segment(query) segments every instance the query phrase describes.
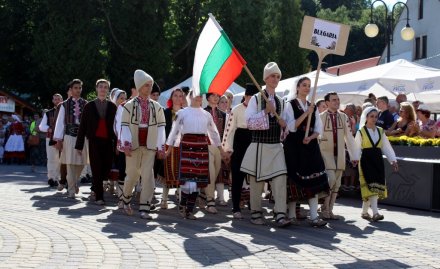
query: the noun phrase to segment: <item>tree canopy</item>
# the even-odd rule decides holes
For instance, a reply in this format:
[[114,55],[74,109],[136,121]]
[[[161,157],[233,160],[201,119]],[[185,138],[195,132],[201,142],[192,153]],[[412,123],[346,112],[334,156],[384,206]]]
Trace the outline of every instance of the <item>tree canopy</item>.
[[[276,0],[272,1],[258,0],[148,0],[101,0],[79,1],[37,0],[0,0],[0,88],[28,94],[37,106],[45,107],[50,105],[51,95],[56,92],[65,93],[66,82],[77,77],[84,81],[84,96],[94,89],[94,82],[99,78],[108,78],[114,87],[126,89],[135,69],[140,68],[151,74],[165,88],[191,76],[195,48],[199,34],[210,13],[215,16],[260,82],[263,66],[270,61],[277,61],[285,78],[306,72],[317,63],[312,53],[298,47],[302,21],[304,14],[352,25],[347,53],[345,57],[335,56],[325,60],[332,65],[370,57],[380,55],[384,47],[383,30],[382,38],[368,39],[363,33],[363,26],[369,22],[369,1],[357,0]],[[243,71],[237,82],[242,84],[251,80]],[[383,14],[374,13],[380,28]]]

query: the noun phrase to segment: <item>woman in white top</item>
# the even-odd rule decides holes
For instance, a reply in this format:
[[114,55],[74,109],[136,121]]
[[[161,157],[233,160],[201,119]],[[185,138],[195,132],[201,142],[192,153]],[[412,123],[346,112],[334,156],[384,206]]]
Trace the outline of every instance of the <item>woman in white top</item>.
[[[376,221],[383,220],[384,216],[378,213],[378,199],[383,199],[387,197],[387,191],[385,177],[384,164],[382,154],[384,154],[393,167],[394,171],[398,171],[398,167],[396,157],[392,147],[382,128],[376,126],[378,115],[378,110],[374,107],[368,107],[363,112],[361,117],[360,126],[355,138],[356,143],[362,150],[360,158],[359,173],[359,177],[363,202],[362,211],[362,218],[369,220]],[[371,207],[374,215],[371,217],[367,210]]]
[[[172,128],[167,140],[166,144],[170,146],[179,147],[181,152],[179,178],[181,186],[181,196],[179,208],[179,212],[182,217],[189,219],[196,219],[193,213],[193,211],[199,188],[208,186],[209,180],[216,180],[214,179],[209,179],[209,160],[208,143],[219,148],[223,158],[225,158],[225,154],[222,149],[220,137],[212,117],[208,112],[201,108],[202,100],[202,96],[197,96],[193,97],[191,93],[191,106],[178,111],[174,120]],[[171,151],[171,147],[167,151],[168,156]]]
[[[115,152],[116,156],[115,157],[115,167],[118,172],[114,173],[116,169],[111,169],[111,175],[117,175],[117,180],[118,184],[116,188],[117,189],[118,203],[118,208],[122,209],[124,204],[122,200],[123,191],[125,180],[126,175],[125,170],[126,165],[125,162],[125,156],[124,152],[120,152],[116,146]],[[121,128],[121,122],[123,107],[127,98],[126,92],[117,88],[112,89],[113,95],[111,100],[117,107],[117,111],[115,116],[114,125],[114,131],[117,138]],[[112,185],[113,181],[110,181],[109,188],[112,193],[114,189]]]
[[[328,193],[329,187],[325,166],[317,140],[318,136],[322,133],[322,123],[316,106],[312,106],[307,100],[307,97],[310,92],[310,85],[311,81],[308,77],[303,77],[298,80],[295,90],[293,88],[295,95],[290,98],[291,100],[286,103],[285,109],[282,115],[286,122],[289,133],[284,142],[284,148],[288,173],[287,188],[288,205],[289,213],[288,217],[294,222],[296,221],[296,202],[307,201],[310,207],[310,224],[317,227],[326,225],[327,223],[319,218],[317,210],[318,208],[318,194],[324,193]],[[307,137],[305,137],[308,115],[312,116],[309,133]]]

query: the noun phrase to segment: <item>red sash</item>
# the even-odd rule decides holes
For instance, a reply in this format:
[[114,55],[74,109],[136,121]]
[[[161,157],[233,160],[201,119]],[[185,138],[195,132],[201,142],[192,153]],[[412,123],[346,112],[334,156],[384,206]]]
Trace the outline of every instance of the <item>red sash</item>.
[[139,137],[138,135],[139,141],[139,146],[147,146],[148,129],[149,128],[139,128]]
[[98,127],[96,131],[96,137],[103,138],[105,139],[108,138],[108,133],[106,124],[106,120],[104,119],[99,119],[98,123]]

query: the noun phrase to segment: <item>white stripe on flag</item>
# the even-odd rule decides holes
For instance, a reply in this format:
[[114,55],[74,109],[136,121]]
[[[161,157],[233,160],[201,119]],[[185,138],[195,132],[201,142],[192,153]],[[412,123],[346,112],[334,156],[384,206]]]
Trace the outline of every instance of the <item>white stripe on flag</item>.
[[193,75],[192,86],[194,91],[196,95],[200,95],[200,81],[201,73],[205,64],[207,59],[216,43],[220,37],[221,33],[218,29],[210,17],[202,31],[199,37],[195,53],[193,69]]

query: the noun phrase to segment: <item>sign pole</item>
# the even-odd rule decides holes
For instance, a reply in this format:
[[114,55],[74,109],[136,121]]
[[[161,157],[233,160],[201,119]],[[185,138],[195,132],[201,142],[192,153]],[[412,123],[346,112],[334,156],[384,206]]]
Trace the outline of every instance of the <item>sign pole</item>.
[[[318,53],[318,63],[313,89],[312,97],[310,101],[311,103],[311,105],[312,109],[315,105],[315,102],[317,87],[319,76],[321,68],[322,62],[326,55],[321,51]],[[305,138],[309,137],[309,133],[311,121],[312,116],[314,116],[313,113],[311,114],[309,114],[307,118],[307,122],[305,134]]]

